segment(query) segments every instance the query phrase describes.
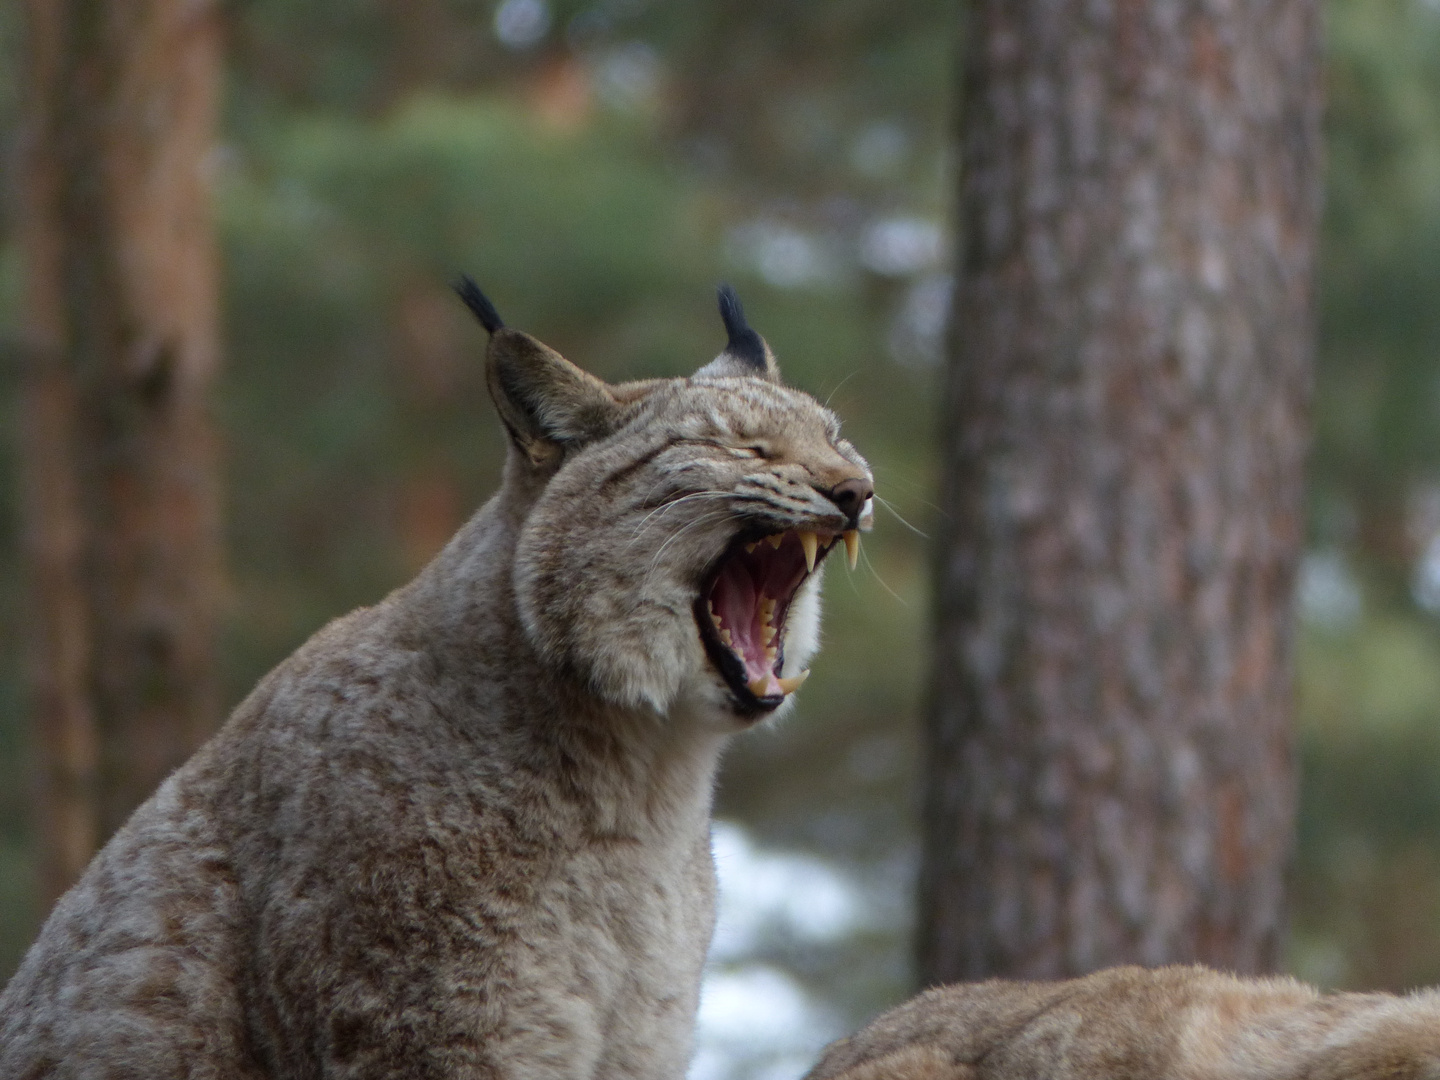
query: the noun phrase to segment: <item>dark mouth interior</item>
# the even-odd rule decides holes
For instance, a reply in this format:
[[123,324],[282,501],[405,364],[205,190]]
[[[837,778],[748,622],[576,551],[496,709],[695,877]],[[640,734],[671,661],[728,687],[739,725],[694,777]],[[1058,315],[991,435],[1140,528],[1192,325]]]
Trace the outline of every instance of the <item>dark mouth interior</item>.
[[[797,589],[809,575],[801,533],[791,530],[765,537],[744,539],[732,546],[699,598],[696,618],[711,658],[742,704],[766,711],[779,705],[800,680],[782,680],[784,623]],[[836,538],[811,533],[806,539],[816,547],[816,566]]]

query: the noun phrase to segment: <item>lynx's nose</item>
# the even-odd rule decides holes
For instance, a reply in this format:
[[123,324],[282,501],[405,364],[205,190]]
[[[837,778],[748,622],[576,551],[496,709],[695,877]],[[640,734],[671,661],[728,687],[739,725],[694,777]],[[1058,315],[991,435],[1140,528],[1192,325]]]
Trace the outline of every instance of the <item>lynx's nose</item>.
[[872,497],[874,492],[873,484],[867,479],[857,477],[848,479],[836,485],[828,492],[828,496],[846,517],[853,521],[858,517],[866,501]]

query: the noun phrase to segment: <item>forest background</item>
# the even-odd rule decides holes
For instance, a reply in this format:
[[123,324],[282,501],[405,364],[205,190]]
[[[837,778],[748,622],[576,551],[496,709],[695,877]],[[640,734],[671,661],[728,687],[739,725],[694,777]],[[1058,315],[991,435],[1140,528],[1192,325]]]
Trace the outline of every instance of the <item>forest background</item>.
[[[475,275],[506,317],[607,379],[688,373],[720,349],[712,286],[732,279],[791,381],[835,406],[894,508],[867,542],[868,566],[829,581],[826,645],[794,718],[737,741],[719,788],[721,874],[733,904],[718,944],[700,1063],[714,1074],[793,1075],[811,1040],[848,1029],[910,989],[910,906],[917,852],[919,714],[929,608],[925,537],[934,509],[934,398],[950,285],[956,11],[949,2],[699,0],[693,3],[418,0],[245,0],[226,5],[226,108],[213,166],[224,288],[224,365],[214,407],[223,433],[227,584],[223,657],[225,708],[328,618],[381,596],[420,567],[495,485],[504,444],[480,377],[483,337],[447,291],[457,270]],[[1398,988],[1440,981],[1440,416],[1440,5],[1430,0],[1331,0],[1326,6],[1326,197],[1318,281],[1320,329],[1297,671],[1302,813],[1293,875],[1289,969],[1324,985]],[[26,631],[16,488],[16,368],[0,374],[0,979],[6,979],[38,925],[22,660]],[[15,175],[22,44],[17,4],[0,6],[0,174]],[[0,341],[15,341],[20,288],[13,185],[8,185],[0,245]]]

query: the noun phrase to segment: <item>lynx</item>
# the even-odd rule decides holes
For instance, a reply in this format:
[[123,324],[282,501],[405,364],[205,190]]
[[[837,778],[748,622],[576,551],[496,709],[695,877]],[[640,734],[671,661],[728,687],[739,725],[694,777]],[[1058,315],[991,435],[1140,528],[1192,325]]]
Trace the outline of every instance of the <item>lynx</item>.
[[832,1044],[805,1080],[1169,1080],[1440,1080],[1440,989],[1400,996],[1380,993],[1323,994],[1290,978],[1242,979],[1198,967],[1175,966],[1154,970],[1123,966],[1069,981],[1035,983],[996,981],[936,988],[892,1010],[855,1035]]
[[417,578],[379,603],[330,623],[262,681],[213,738],[136,812],[59,903],[0,1000],[0,1076],[219,1077],[680,1078],[688,1060],[702,964],[712,932],[715,888],[709,829],[712,783],[726,738],[789,706],[817,647],[820,573],[826,554],[843,545],[851,562],[872,519],[872,474],[829,410],[781,382],[773,355],[727,287],[719,296],[728,345],[692,377],[606,385],[527,334],[506,327],[472,281],[456,287],[489,333],[487,386],[511,440],[500,489]]

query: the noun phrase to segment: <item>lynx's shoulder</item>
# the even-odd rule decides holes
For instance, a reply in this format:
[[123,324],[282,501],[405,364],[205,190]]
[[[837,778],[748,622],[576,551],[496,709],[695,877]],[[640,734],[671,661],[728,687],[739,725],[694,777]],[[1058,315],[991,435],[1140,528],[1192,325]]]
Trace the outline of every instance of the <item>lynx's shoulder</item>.
[[1288,978],[1242,979],[1199,967],[1155,968],[1119,967],[1074,980],[1051,982],[992,981],[935,988],[888,1012],[857,1033],[830,1046],[808,1080],[1440,1080],[1440,991],[1400,996],[1384,994],[1324,994]]

